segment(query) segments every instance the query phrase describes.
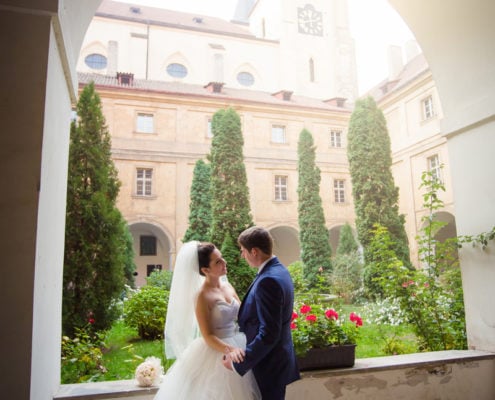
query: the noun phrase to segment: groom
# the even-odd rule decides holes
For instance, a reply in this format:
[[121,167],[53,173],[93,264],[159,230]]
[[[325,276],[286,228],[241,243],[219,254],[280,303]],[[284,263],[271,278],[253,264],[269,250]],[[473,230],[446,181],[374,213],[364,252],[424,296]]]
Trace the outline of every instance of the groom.
[[293,310],[294,292],[293,284],[288,270],[272,253],[273,241],[268,231],[263,228],[255,226],[247,229],[241,233],[238,239],[242,255],[250,266],[258,269],[258,273],[246,294],[240,307],[238,318],[240,330],[246,334],[247,344],[244,360],[239,363],[233,362],[229,356],[224,361],[224,365],[230,369],[234,369],[241,375],[252,369],[263,398],[267,400],[281,400],[285,399],[286,385],[300,378],[292,341],[290,325]]

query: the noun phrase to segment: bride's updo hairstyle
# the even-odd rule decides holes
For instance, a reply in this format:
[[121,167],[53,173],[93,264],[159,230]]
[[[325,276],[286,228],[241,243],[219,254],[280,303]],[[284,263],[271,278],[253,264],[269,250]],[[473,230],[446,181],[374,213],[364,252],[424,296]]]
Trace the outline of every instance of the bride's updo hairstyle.
[[209,267],[210,259],[210,257],[213,252],[216,248],[214,244],[207,242],[202,243],[198,244],[198,256],[199,274],[203,276],[205,276],[201,269],[204,267]]

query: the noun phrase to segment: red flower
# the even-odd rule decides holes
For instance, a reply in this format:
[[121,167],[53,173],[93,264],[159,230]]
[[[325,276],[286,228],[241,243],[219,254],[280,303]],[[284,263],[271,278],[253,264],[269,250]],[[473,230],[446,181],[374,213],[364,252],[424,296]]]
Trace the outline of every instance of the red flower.
[[332,319],[337,320],[338,318],[338,313],[333,309],[329,309],[325,311],[325,314],[328,319]]
[[293,310],[291,321],[293,321],[298,318],[298,314],[294,311]]
[[310,322],[316,322],[317,318],[316,315],[312,314],[308,314],[310,315],[306,316],[306,320]]
[[306,314],[310,312],[311,311],[311,307],[305,304],[303,304],[300,309],[300,311],[302,314]]
[[293,330],[297,328],[297,325],[293,322],[291,322],[290,326],[291,330]]
[[353,312],[351,312],[349,317],[350,321],[354,322],[356,325],[357,326],[361,326],[363,325],[362,318],[355,313]]
[[95,323],[95,319],[93,318],[89,318],[88,321],[89,324],[94,324]]

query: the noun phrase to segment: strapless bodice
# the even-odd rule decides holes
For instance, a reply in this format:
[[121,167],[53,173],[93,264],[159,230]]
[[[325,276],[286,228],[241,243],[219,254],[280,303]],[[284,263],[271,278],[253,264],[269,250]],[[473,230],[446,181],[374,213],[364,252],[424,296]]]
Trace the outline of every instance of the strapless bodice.
[[212,316],[211,321],[213,332],[217,337],[221,338],[232,337],[237,333],[238,329],[236,321],[238,312],[240,305],[236,299],[232,299],[232,303],[228,303],[224,301],[217,301],[212,310]]

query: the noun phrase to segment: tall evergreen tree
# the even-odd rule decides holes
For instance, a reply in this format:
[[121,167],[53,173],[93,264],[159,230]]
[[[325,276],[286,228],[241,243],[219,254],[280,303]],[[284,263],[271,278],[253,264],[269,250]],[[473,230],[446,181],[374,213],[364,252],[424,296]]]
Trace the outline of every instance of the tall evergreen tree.
[[305,267],[305,275],[310,282],[316,283],[320,268],[327,272],[331,272],[331,248],[329,242],[329,234],[325,224],[325,218],[321,198],[319,192],[321,178],[319,169],[315,163],[315,148],[313,138],[309,130],[303,129],[300,134],[298,145],[298,174],[299,178],[298,193],[298,214],[300,231],[301,257]]
[[111,159],[111,148],[110,137],[102,112],[100,100],[93,83],[82,90],[77,106],[78,122],[73,122],[71,126],[69,157],[63,287],[63,330],[66,335],[73,335],[75,328],[85,326],[90,320],[97,330],[109,328],[115,316],[110,307],[113,300],[118,298],[123,291],[126,280],[126,263],[128,255],[128,235],[127,226],[121,214],[115,205],[120,185],[115,168]]
[[350,254],[356,252],[358,249],[358,244],[355,239],[353,234],[352,229],[349,223],[345,223],[340,231],[339,240],[338,246],[336,252],[337,255],[344,254]]
[[211,202],[210,179],[211,175],[210,166],[201,159],[196,162],[194,170],[190,196],[191,198],[189,216],[189,225],[182,240],[184,243],[192,240],[205,241],[209,241],[209,233],[211,222]]
[[211,241],[220,247],[228,234],[235,240],[242,231],[253,224],[250,212],[249,193],[243,155],[243,146],[244,142],[241,130],[240,117],[232,108],[217,111],[212,117],[212,128],[213,136],[210,156],[211,164],[212,216]]
[[[241,232],[253,224],[250,212],[249,193],[243,155],[243,146],[244,142],[241,130],[240,117],[232,108],[217,111],[212,117],[212,130],[213,136],[210,156],[211,172],[212,220],[210,234],[211,241],[220,248],[231,248],[232,244],[236,247],[236,239]],[[246,276],[251,280],[255,272],[241,260],[238,248],[236,248],[237,256],[229,260],[229,279],[240,291],[245,284],[237,281],[244,280]]]
[[390,140],[384,116],[371,96],[357,101],[350,119],[348,138],[348,155],[356,215],[356,223],[358,238],[364,249],[365,260],[367,263],[372,261],[371,253],[367,249],[373,237],[373,224],[379,224],[386,227],[391,236],[394,251],[405,266],[411,267],[407,237],[404,226],[405,217],[399,214],[398,207],[398,189],[395,185],[391,170],[392,161]]

